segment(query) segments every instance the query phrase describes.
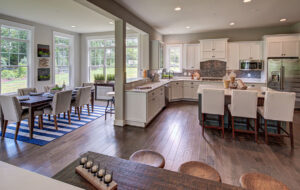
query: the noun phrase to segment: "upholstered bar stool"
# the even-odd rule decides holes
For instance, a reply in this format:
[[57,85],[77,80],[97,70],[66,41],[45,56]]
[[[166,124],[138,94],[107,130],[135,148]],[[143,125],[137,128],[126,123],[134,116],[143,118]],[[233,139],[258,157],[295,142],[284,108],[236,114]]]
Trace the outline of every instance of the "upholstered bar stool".
[[[203,131],[202,129],[202,134],[204,137],[204,129],[207,128],[211,128],[215,129],[222,130],[222,136],[224,139],[224,107],[225,101],[224,90],[218,89],[203,89],[202,96],[202,125]],[[212,126],[206,125],[206,116],[207,114],[218,115],[219,117],[219,124],[220,122],[222,123],[218,126]]]
[[259,173],[246,173],[240,177],[240,181],[241,187],[247,190],[289,190],[287,186],[281,182],[275,179],[270,176]]
[[191,161],[184,163],[179,167],[178,172],[190,175],[201,178],[215,181],[220,182],[221,182],[221,178],[220,175],[217,170],[206,164],[198,161]]
[[[228,105],[228,109],[231,116],[232,136],[233,139],[235,139],[235,134],[236,132],[254,134],[255,136],[255,140],[257,143],[257,136],[258,132],[257,125],[257,101],[258,103],[257,91],[234,90],[233,90],[231,100],[231,104]],[[247,120],[247,129],[237,129],[235,126],[235,118],[246,118]],[[253,119],[254,121],[254,129],[250,124],[249,119]]]
[[142,163],[148,165],[155,167],[162,168],[164,168],[165,164],[165,160],[163,156],[159,153],[151,150],[140,150],[135,152],[130,156],[129,160],[136,162]]
[[[106,114],[109,113],[110,113],[110,115],[114,114],[115,97],[115,92],[107,92],[107,97],[110,97],[105,101],[107,101],[107,105],[105,109],[105,121],[107,117]],[[110,109],[109,106],[109,105],[111,105]]]
[[[259,115],[260,116],[264,118],[265,143],[268,144],[268,136],[279,136],[290,137],[291,142],[291,146],[293,149],[294,145],[293,132],[293,122],[294,110],[295,106],[296,94],[294,93],[284,92],[266,91],[265,98],[264,106],[262,107],[258,107],[258,111]],[[269,121],[277,121],[277,134],[272,133],[268,133],[268,125]],[[289,124],[290,133],[289,133],[281,126],[281,122],[287,122],[287,124]],[[281,132],[282,130],[284,133],[283,135]]]

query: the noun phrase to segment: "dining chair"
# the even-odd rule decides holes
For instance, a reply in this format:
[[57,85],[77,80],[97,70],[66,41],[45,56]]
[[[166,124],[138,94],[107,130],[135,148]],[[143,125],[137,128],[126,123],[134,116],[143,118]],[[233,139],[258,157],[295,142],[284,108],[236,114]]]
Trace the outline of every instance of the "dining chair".
[[[293,149],[294,145],[293,132],[293,121],[294,111],[295,107],[296,93],[290,92],[284,92],[266,91],[265,98],[264,106],[260,106],[257,110],[259,114],[259,124],[261,127],[260,123],[261,123],[260,117],[264,118],[264,127],[265,139],[265,143],[268,144],[268,136],[279,136],[290,137],[291,142],[291,146]],[[271,124],[270,121],[276,121],[278,125],[274,126],[270,126],[269,124],[270,127],[276,127],[277,129],[277,134],[273,133],[268,133],[268,128],[268,123]],[[281,125],[281,122],[286,122],[289,126],[289,130],[290,130],[289,134]],[[283,131],[283,135],[281,131]]]
[[91,89],[94,89],[95,88],[94,83],[82,83],[82,87],[89,87],[90,85]]
[[80,115],[82,111],[82,107],[85,105],[87,105],[88,115],[90,115],[90,109],[89,109],[91,93],[91,87],[89,86],[87,87],[82,87],[78,88],[78,89],[75,100],[71,102],[71,111],[73,106],[74,108],[75,106],[75,113],[78,113],[78,118],[80,121]]
[[[224,90],[220,89],[203,89],[202,98],[201,108],[202,110],[202,136],[204,136],[204,129],[207,128],[211,128],[215,129],[222,130],[222,136],[224,139],[224,113],[225,99]],[[219,125],[217,126],[210,125],[206,125],[206,116],[208,115],[217,115],[218,117]]]
[[72,96],[72,90],[66,90],[68,91],[63,91],[55,93],[55,94],[52,101],[51,106],[44,109],[44,113],[47,114],[48,114],[48,118],[50,119],[50,115],[53,115],[55,127],[57,131],[58,130],[57,121],[57,117],[55,117],[61,113],[67,112],[68,114],[68,120],[69,124],[71,124],[70,111],[70,107]]
[[18,89],[18,96],[22,96],[29,95],[31,93],[36,93],[37,91],[37,89],[35,88],[20,88],[22,89]]
[[44,92],[51,92],[49,91],[57,86],[55,85],[47,85],[45,86],[44,87]]
[[[22,109],[22,107],[17,97],[13,96],[2,96],[4,95],[0,96],[0,102],[3,114],[4,124],[2,128],[2,137],[4,137],[6,132],[8,121],[12,122],[16,122],[16,126],[15,135],[14,139],[16,140],[17,138],[21,122],[21,121],[29,118],[29,110],[27,109]],[[39,123],[39,128],[42,129],[43,127],[43,110],[37,110],[35,111],[34,112],[34,116],[39,116],[39,120],[38,125]]]
[[[235,90],[233,90],[232,93],[231,100],[231,104],[228,105],[229,114],[231,115],[232,138],[235,139],[235,134],[236,132],[241,133],[255,134],[255,141],[257,142],[258,129],[257,126],[257,110],[258,96],[257,91]],[[235,125],[235,120],[236,118],[240,118],[247,119],[246,128],[247,129],[238,129]],[[250,119],[254,121],[254,128],[251,126]]]

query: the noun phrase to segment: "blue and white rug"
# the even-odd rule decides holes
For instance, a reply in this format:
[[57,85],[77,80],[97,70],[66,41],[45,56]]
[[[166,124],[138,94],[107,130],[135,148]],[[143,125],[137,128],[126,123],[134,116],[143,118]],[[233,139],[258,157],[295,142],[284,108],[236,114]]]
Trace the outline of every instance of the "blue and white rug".
[[[75,130],[96,119],[103,116],[105,113],[105,106],[100,106],[94,105],[94,112],[92,112],[90,107],[90,117],[88,114],[87,107],[85,106],[80,116],[81,120],[78,120],[78,115],[74,113],[74,108],[72,109],[71,118],[71,124],[68,124],[68,120],[67,113],[65,119],[63,118],[63,114],[60,114],[60,118],[57,118],[58,130],[55,129],[53,116],[52,115],[50,121],[48,121],[48,116],[43,116],[43,129],[38,129],[38,117],[36,117],[35,122],[34,130],[32,139],[29,138],[29,134],[28,121],[24,119],[21,123],[17,139],[19,141],[30,143],[42,146],[47,144],[54,140],[63,136]],[[14,139],[14,136],[16,127],[16,123],[12,123],[7,126],[5,137],[9,138]],[[1,130],[0,133],[1,135]]]

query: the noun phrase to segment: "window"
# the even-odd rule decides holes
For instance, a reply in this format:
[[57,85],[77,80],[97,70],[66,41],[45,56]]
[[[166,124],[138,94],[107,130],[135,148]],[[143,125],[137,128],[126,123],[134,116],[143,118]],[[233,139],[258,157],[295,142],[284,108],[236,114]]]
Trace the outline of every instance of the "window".
[[[88,40],[88,47],[89,51],[88,52],[89,74],[89,81],[94,83],[94,76],[97,74],[101,74],[105,76],[109,74],[115,74],[115,43],[114,39],[110,38],[105,38],[101,39],[94,39]],[[138,76],[138,37],[131,37],[126,39],[126,60],[127,78],[137,78]]]
[[167,65],[168,69],[174,71],[175,73],[179,73],[182,72],[182,45],[168,45],[166,46],[167,50],[167,55],[166,57],[167,61]]
[[73,63],[73,37],[64,34],[60,34],[55,32],[54,35],[54,64],[55,80],[55,84],[59,85],[63,85],[64,84],[67,86],[71,86],[71,70]]
[[136,37],[128,37],[130,38],[126,38],[126,75],[127,73],[126,77],[127,79],[131,79],[138,78],[138,65],[139,61],[138,56],[139,58],[138,49],[138,38]]
[[0,56],[1,64],[0,68],[1,76],[1,82],[0,87],[1,93],[11,93],[15,92],[20,88],[24,88],[28,87],[29,80],[28,79],[29,63],[31,59],[31,30],[4,25],[0,23],[1,37],[0,35],[1,43],[1,49]]

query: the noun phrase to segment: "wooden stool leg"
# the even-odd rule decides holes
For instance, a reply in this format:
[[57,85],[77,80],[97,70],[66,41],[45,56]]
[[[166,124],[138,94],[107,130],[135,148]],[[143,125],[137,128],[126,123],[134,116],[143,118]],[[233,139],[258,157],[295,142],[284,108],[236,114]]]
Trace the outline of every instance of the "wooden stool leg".
[[15,135],[14,140],[17,140],[17,138],[20,126],[20,122],[17,122],[16,127]]
[[87,104],[88,115],[90,115],[90,111],[89,104]]
[[69,109],[68,114],[68,120],[69,124],[71,124],[70,111]]
[[277,133],[280,134],[281,134],[281,121],[277,121],[277,125],[278,125],[277,129]]
[[4,120],[4,122],[2,130],[2,137],[6,136],[5,135],[8,122],[8,120]]
[[234,118],[232,115],[231,119],[232,129],[232,138],[235,139],[235,135],[234,122]]
[[41,115],[39,115],[38,122],[40,130],[41,129],[43,129],[43,116]]
[[202,113],[202,136],[204,137],[205,121],[205,115],[206,114]]
[[224,115],[221,116],[222,124],[222,138],[224,138]]
[[255,140],[257,144],[258,142],[258,136],[257,123],[257,119],[254,119],[255,133]]
[[265,118],[264,123],[265,127],[264,125],[265,132],[265,143],[268,144],[268,132],[267,125],[267,121]]
[[64,120],[66,117],[66,112],[64,112]]
[[82,112],[82,106],[80,106],[80,115]]
[[294,148],[294,144],[293,131],[293,122],[289,122],[290,132],[290,133],[291,147]]
[[58,118],[60,118],[60,114],[58,114]]
[[56,115],[53,115],[54,119],[54,122],[56,130],[58,130],[57,121]]
[[250,119],[248,117],[247,119],[247,130],[250,130],[250,126],[249,128],[250,123]]
[[75,108],[77,109],[78,114],[78,118],[80,121],[80,108],[79,107]]
[[50,121],[50,114],[48,114],[48,121]]

